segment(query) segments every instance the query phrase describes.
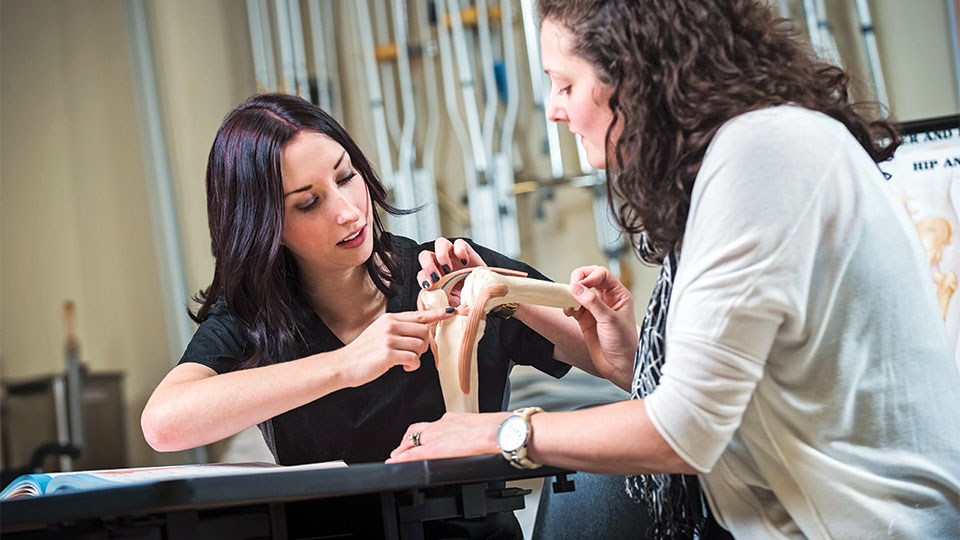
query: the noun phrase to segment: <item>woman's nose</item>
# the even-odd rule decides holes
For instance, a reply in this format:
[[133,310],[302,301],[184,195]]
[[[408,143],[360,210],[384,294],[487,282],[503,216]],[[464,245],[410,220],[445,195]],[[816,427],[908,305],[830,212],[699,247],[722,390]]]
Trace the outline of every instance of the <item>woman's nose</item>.
[[359,208],[355,205],[345,196],[340,196],[340,204],[337,213],[337,221],[338,225],[342,225],[357,221],[361,218]]
[[547,119],[553,122],[563,122],[567,120],[562,108],[557,105],[555,96],[552,91],[548,96],[546,107],[546,115]]

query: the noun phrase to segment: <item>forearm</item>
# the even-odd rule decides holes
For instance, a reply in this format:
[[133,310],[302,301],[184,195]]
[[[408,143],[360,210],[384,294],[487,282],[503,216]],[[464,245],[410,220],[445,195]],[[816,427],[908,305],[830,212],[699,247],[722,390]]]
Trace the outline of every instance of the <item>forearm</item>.
[[579,368],[584,371],[599,377],[604,377],[593,363],[588,352],[581,332],[575,320],[564,315],[560,309],[528,304],[520,304],[514,316],[516,318],[554,344],[554,358],[560,361]]
[[[651,423],[641,400],[630,400],[578,411],[534,414],[530,418],[532,436],[527,445],[528,457],[536,463],[579,471],[609,474],[687,473],[696,474],[695,470],[680,458],[659,434]],[[498,427],[510,413],[447,413],[437,422],[412,424],[388,461],[393,462],[499,453],[496,440]],[[419,445],[411,443],[411,433],[419,433]]]
[[529,457],[535,462],[573,470],[609,474],[623,474],[675,473],[696,474],[695,470],[680,458],[655,429],[646,412],[642,400],[629,400],[593,408],[567,412],[535,414],[530,418],[533,436],[528,446]]
[[[198,364],[183,364],[170,373],[153,393],[143,412],[141,424],[147,442],[157,451],[175,451],[205,445],[225,438],[330,393],[350,385],[335,351],[287,362],[217,375],[207,368]],[[198,376],[203,370],[212,375]]]

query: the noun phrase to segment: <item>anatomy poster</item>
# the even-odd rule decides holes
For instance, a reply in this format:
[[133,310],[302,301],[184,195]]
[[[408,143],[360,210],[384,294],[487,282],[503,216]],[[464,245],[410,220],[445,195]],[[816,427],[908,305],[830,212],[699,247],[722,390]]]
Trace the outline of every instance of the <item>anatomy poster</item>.
[[937,299],[943,319],[955,348],[955,357],[960,368],[960,295],[957,291],[960,272],[960,173],[960,119],[954,117],[924,130],[911,130],[908,124],[904,129],[903,143],[891,161],[881,164],[882,169],[891,175],[891,183],[899,194],[915,226],[927,257],[931,277],[936,287]]

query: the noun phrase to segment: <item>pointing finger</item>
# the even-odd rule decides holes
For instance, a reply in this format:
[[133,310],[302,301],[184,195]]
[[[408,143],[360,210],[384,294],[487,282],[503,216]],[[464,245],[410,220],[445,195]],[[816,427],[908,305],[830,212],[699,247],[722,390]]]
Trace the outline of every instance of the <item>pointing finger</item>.
[[425,311],[413,311],[394,314],[398,320],[428,324],[449,318],[455,312],[455,308],[449,307]]

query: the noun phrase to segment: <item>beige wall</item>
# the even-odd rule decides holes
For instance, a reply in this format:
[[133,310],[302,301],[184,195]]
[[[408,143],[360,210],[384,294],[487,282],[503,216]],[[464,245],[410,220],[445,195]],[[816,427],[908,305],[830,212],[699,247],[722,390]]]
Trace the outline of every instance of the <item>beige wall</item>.
[[960,113],[960,102],[957,94],[953,60],[950,49],[949,19],[946,2],[942,0],[916,0],[909,2],[898,0],[875,0],[871,4],[880,58],[884,69],[887,88],[893,114],[899,121],[905,121]]
[[[66,298],[76,301],[83,360],[94,370],[118,370],[126,374],[127,435],[132,465],[168,463],[184,459],[183,454],[157,455],[143,443],[137,420],[147,397],[181,351],[168,351],[159,280],[131,75],[124,0],[0,0],[0,335],[0,378],[12,380],[52,373],[63,368],[61,305]],[[229,109],[255,91],[244,2],[225,0],[200,2],[165,0],[148,4],[183,242],[183,258],[190,293],[208,284],[212,274],[203,182],[206,156],[219,123]],[[944,6],[941,0],[876,0],[871,2],[894,111],[901,120],[957,112]],[[536,218],[534,195],[520,196],[523,258],[556,279],[565,281],[572,267],[605,261],[595,242],[589,191],[576,188],[559,188],[544,206],[544,218]],[[347,100],[344,123],[372,159],[375,151],[358,66],[354,21],[342,14],[339,34],[341,82]],[[541,144],[539,121],[526,94],[518,127],[525,178],[543,178],[549,175],[547,161],[538,154]],[[442,126],[436,171],[442,191],[455,202],[464,194],[459,149],[448,123]],[[639,311],[644,304],[656,272],[629,259]],[[561,126],[569,175],[577,169],[573,141]],[[462,235],[463,227],[448,216],[444,218],[445,234]],[[852,48],[859,47],[853,38],[837,39]],[[524,81],[529,77],[522,59],[518,65]]]
[[2,8],[2,60],[0,64],[2,87],[2,157],[2,220],[0,358],[3,379],[23,378],[55,372],[63,368],[61,305],[65,299],[75,300],[82,357],[92,370],[125,372],[128,447],[134,464],[155,461],[139,434],[138,413],[156,381],[170,365],[161,302],[133,100],[122,0],[71,2],[3,0]]
[[159,91],[164,107],[169,155],[181,222],[180,226],[188,292],[192,294],[209,285],[213,274],[213,260],[211,255],[206,213],[205,174],[207,157],[217,129],[227,112],[257,90],[249,52],[251,48],[244,1],[218,0],[199,2],[175,1],[149,1]]

